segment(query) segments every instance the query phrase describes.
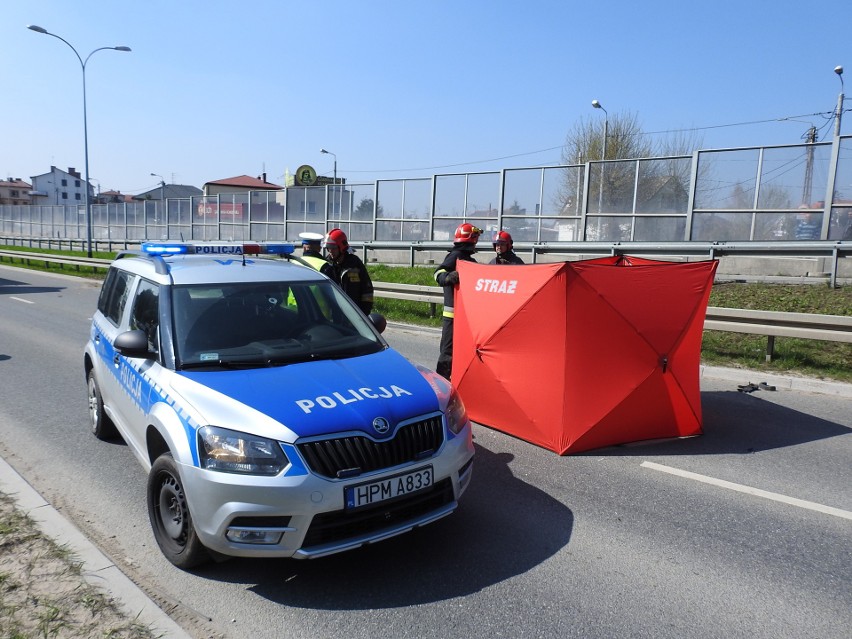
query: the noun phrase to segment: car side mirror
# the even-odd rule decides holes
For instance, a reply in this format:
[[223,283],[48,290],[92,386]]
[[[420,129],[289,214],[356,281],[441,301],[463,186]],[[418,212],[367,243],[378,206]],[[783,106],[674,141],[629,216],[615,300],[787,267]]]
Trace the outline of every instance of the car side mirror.
[[384,316],[379,313],[369,313],[369,318],[371,322],[376,329],[380,334],[383,333],[387,326],[387,322]]
[[124,356],[133,357],[147,357],[149,353],[148,344],[148,339],[146,333],[140,329],[125,331],[117,336],[114,342],[114,347],[117,352]]

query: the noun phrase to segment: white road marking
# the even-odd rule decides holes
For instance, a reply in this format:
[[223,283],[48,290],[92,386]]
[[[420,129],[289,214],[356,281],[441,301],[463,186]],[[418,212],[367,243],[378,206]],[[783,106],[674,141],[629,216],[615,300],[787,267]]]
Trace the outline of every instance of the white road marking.
[[852,512],[767,491],[744,485],[731,482],[651,462],[642,462],[641,466],[647,468],[720,487],[760,497],[846,519],[852,520]]
[[9,300],[10,299],[30,304],[31,304],[35,303],[32,301],[17,297],[13,296],[10,296]]

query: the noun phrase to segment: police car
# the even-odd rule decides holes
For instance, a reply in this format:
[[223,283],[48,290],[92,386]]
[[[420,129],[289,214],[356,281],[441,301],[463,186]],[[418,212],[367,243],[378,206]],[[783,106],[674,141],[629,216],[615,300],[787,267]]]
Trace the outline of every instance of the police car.
[[154,536],[164,555],[176,566],[187,569],[219,556],[315,558],[354,548],[409,531],[452,513],[471,478],[473,450],[470,420],[454,388],[438,374],[408,362],[381,338],[385,320],[378,314],[367,318],[336,285],[312,268],[293,263],[293,244],[223,244],[145,243],[140,251],[121,252],[111,265],[101,290],[84,356],[92,432],[99,440],[121,436],[147,471],[147,505]]

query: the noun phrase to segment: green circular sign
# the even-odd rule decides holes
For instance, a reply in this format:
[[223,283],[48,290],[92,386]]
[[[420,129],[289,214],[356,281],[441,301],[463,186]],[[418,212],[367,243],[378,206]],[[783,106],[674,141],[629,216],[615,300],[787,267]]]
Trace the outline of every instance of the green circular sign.
[[311,186],[315,184],[317,179],[317,175],[315,169],[309,165],[302,165],[296,170],[295,179],[296,183],[303,186]]

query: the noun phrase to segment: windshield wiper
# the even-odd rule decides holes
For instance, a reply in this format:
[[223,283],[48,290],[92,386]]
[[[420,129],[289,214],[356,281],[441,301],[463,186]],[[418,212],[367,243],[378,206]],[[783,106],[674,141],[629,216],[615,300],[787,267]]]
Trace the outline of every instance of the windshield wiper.
[[281,366],[307,361],[309,357],[303,354],[298,356],[292,354],[285,356],[261,357],[234,359],[223,359],[204,361],[183,362],[179,368],[180,370],[199,369],[207,368],[242,369]]

